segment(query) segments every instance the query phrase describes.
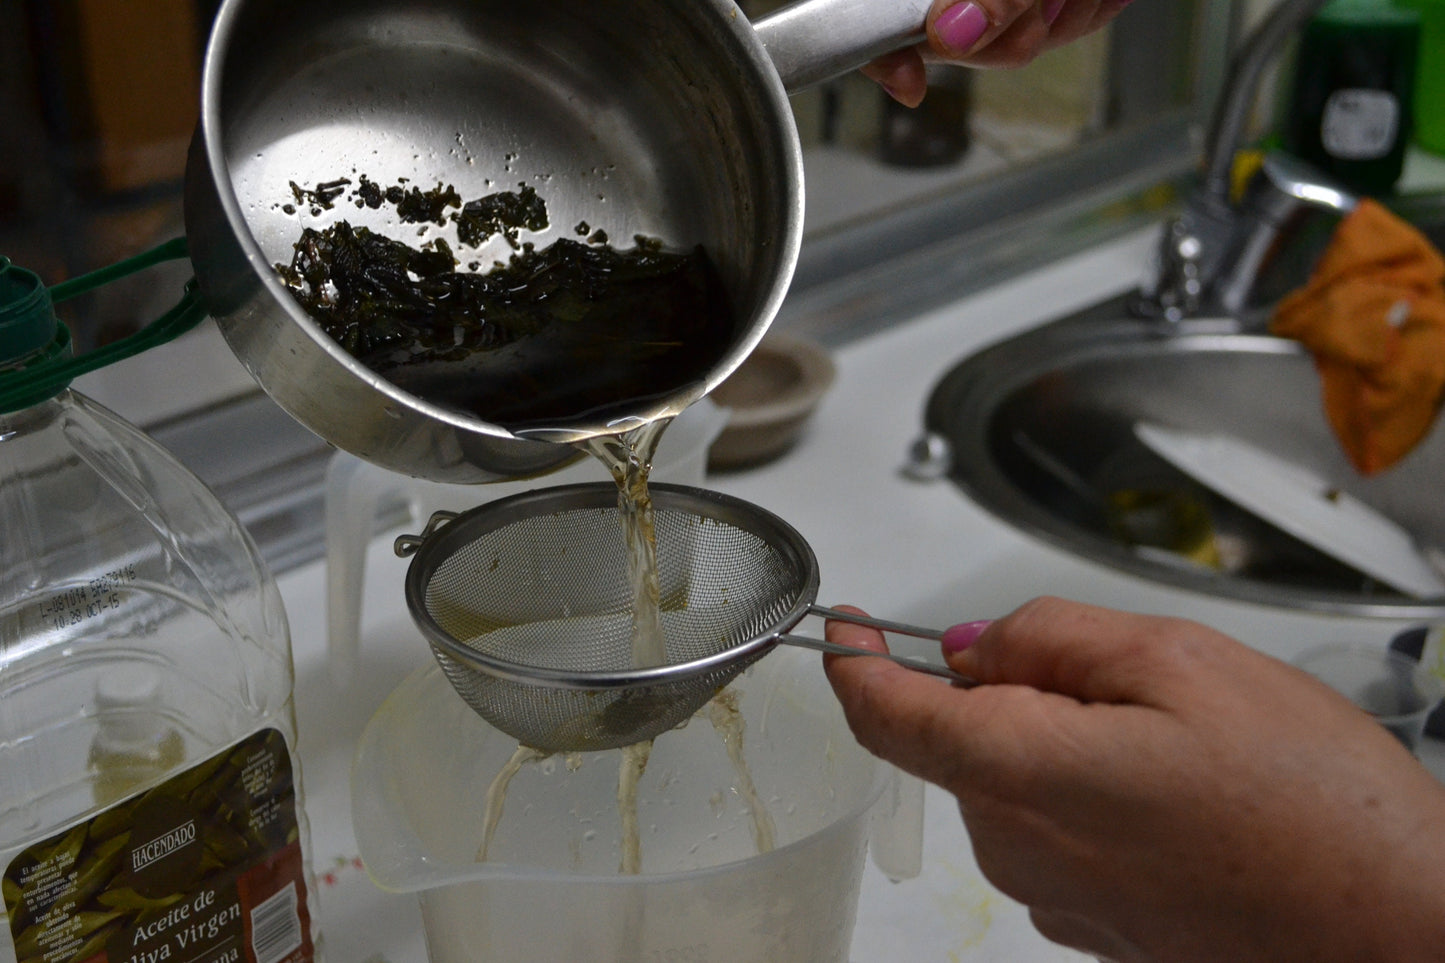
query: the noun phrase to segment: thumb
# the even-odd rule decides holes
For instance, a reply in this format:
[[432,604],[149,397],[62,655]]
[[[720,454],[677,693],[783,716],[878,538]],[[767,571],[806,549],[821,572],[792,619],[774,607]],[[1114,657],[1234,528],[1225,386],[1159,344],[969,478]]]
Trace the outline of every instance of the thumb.
[[928,46],[932,55],[942,60],[963,61],[979,66],[1021,66],[1031,60],[1047,41],[1051,24],[1063,6],[1061,0],[936,0],[927,19]]
[[972,645],[946,655],[951,667],[988,685],[1018,685],[1070,697],[1082,703],[1137,704],[1162,708],[1174,690],[1243,646],[1197,623],[1166,617],[1140,615],[1053,598],[1038,598],[987,626]]
[[[1149,692],[1146,682],[1132,680],[1129,672],[1107,673],[1111,660],[1130,666],[1143,661],[1129,658],[1130,647],[1144,642],[1115,640],[1112,616],[1122,625],[1137,623],[1172,625],[1176,620],[1147,618],[1043,598],[978,631],[979,622],[957,626],[944,635],[955,640],[978,634],[973,646],[947,656],[952,668],[983,683],[968,690],[882,659],[859,656],[825,656],[825,668],[854,735],[865,748],[909,772],[960,795],[968,786],[1051,779],[1050,767],[1060,761],[1077,760],[1082,733],[1110,734],[1113,717],[1100,714],[1091,702],[1130,703],[1146,701],[1130,694]],[[837,621],[827,623],[828,640],[863,650],[888,651],[880,633],[874,629]]]
[[[974,713],[970,693],[934,676],[916,672],[884,659],[853,656],[825,655],[825,669],[854,736],[867,750],[922,778],[947,787],[955,781],[962,762],[959,744],[977,725],[969,720]],[[882,634],[875,629],[846,622],[829,621],[825,633],[829,641],[866,651],[888,652]],[[866,615],[853,607],[841,606],[839,610]]]

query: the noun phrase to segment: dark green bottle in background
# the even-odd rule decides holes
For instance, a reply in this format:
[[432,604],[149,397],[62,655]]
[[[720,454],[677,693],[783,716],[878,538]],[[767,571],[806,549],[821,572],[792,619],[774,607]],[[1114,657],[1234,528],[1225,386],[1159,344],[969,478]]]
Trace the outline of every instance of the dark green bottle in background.
[[1388,194],[1399,179],[1411,133],[1413,98],[1420,31],[1417,12],[1395,7],[1385,0],[1333,0],[1315,16],[1301,34],[1291,92],[1281,129],[1285,149],[1362,194]]

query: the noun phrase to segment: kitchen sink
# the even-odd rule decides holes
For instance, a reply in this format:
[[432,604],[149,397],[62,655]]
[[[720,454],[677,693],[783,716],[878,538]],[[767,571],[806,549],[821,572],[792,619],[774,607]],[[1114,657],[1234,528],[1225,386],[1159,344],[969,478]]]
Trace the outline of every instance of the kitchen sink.
[[[1090,560],[1157,582],[1259,604],[1371,618],[1438,620],[1445,618],[1445,595],[1408,596],[1315,549],[1196,483],[1140,441],[1134,426],[1141,421],[1227,436],[1275,455],[1320,477],[1331,491],[1355,497],[1407,530],[1427,557],[1445,546],[1445,428],[1439,426],[1406,458],[1378,476],[1362,477],[1347,462],[1323,415],[1319,380],[1309,355],[1298,343],[1263,334],[1264,310],[1175,321],[1141,318],[1130,310],[1132,296],[1118,298],[983,349],[954,366],[936,385],[926,405],[925,426],[935,466],[985,509],[1017,528]],[[1256,290],[1286,291],[1302,282],[1329,237],[1330,219],[1321,217],[1291,234],[1292,249],[1274,261]],[[1445,195],[1420,195],[1391,203],[1441,245],[1445,240]]]

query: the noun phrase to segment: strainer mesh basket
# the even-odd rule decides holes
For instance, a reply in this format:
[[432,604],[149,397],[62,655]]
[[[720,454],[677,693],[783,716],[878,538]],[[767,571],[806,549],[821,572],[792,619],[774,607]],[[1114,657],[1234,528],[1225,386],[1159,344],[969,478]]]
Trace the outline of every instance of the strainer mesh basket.
[[652,488],[666,664],[638,669],[632,666],[632,592],[615,486],[605,483],[544,489],[490,503],[456,517],[421,540],[407,577],[407,603],[453,687],[486,721],[528,745],[551,752],[608,749],[655,736],[683,722],[805,615],[817,592],[817,562],[803,538],[785,522],[751,504],[699,489],[661,485]]

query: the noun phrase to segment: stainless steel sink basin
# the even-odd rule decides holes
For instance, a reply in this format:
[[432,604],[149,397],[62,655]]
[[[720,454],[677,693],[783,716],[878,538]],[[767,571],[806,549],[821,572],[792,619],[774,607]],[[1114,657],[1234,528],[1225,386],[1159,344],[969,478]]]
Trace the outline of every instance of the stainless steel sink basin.
[[[1304,283],[1352,197],[1292,158],[1271,154],[1241,198],[1231,195],[1233,167],[1263,71],[1320,5],[1319,0],[1284,0],[1252,31],[1236,56],[1205,144],[1203,177],[1161,235],[1156,275],[1139,299],[1121,298],[983,350],[956,365],[936,386],[925,408],[927,471],[947,463],[949,477],[980,505],[1015,526],[1086,558],[1156,581],[1264,605],[1369,618],[1439,621],[1445,616],[1445,594],[1422,600],[1405,596],[1306,545],[1199,486],[1144,446],[1133,430],[1137,421],[1228,435],[1292,461],[1401,524],[1422,547],[1445,548],[1445,428],[1438,427],[1414,452],[1387,472],[1366,480],[1349,467],[1324,419],[1318,378],[1308,354],[1296,343],[1257,334],[1277,298]],[[1438,248],[1445,239],[1445,193],[1392,200],[1396,212],[1423,229]]]
[[[1018,528],[1084,557],[1151,580],[1261,604],[1366,617],[1437,620],[1445,616],[1445,597],[1421,600],[1407,597],[1298,541],[1194,483],[1144,446],[1132,431],[1140,419],[1183,428],[1226,433],[1310,469],[1405,527],[1421,546],[1445,547],[1445,429],[1439,428],[1406,459],[1380,476],[1361,478],[1345,460],[1323,416],[1318,378],[1308,355],[1296,342],[1243,332],[1235,320],[1194,320],[1175,324],[1131,318],[1121,298],[982,350],[958,364],[936,385],[925,410],[926,431],[945,439],[951,450],[950,478],[978,504]],[[1210,538],[1218,557],[1200,566],[1197,539]]]

